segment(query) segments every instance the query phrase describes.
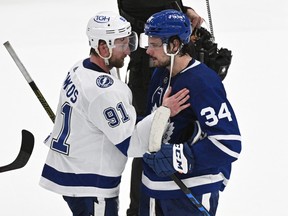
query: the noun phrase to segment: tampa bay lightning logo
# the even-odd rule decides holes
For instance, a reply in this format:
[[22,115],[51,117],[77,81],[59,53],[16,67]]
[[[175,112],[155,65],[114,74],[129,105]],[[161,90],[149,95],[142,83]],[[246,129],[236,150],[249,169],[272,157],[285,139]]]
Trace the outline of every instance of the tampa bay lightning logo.
[[101,88],[106,88],[112,85],[114,82],[112,78],[106,75],[103,75],[99,76],[96,80],[96,85],[100,87]]

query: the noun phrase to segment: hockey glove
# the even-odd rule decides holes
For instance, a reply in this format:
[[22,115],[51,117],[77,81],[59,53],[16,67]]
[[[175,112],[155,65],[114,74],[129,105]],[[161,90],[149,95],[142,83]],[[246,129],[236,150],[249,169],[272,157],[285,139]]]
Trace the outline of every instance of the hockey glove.
[[143,158],[144,162],[148,164],[154,171],[158,176],[163,177],[169,176],[175,173],[176,172],[183,173],[185,174],[191,172],[194,164],[194,158],[191,150],[188,144],[186,143],[184,144],[162,144],[161,148],[158,152],[154,153],[144,153]]

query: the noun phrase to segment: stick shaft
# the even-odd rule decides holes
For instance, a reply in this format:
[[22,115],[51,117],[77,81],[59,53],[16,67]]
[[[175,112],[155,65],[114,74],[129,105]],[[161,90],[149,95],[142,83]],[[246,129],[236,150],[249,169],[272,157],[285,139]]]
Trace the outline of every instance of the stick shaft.
[[8,41],[3,44],[9,53],[19,69],[26,80],[37,97],[43,107],[49,116],[53,123],[54,123],[55,119],[55,115],[39,89],[36,84],[31,77],[23,64],[20,60],[10,43],[9,41]]
[[187,186],[178,178],[177,177],[175,174],[172,174],[170,177],[179,187],[185,194],[190,200],[198,209],[200,211],[206,216],[210,216],[210,215],[207,210],[194,196]]

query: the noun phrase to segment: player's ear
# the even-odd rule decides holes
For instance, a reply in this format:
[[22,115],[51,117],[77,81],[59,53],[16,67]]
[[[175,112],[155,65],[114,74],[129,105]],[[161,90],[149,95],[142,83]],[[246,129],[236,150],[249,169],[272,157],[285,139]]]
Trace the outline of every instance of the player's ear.
[[179,50],[181,45],[180,41],[176,38],[174,38],[170,40],[168,48],[168,52],[172,54],[172,53],[174,54]]
[[98,50],[101,56],[105,57],[109,56],[109,50],[107,45],[105,41],[100,41],[102,42],[99,42]]

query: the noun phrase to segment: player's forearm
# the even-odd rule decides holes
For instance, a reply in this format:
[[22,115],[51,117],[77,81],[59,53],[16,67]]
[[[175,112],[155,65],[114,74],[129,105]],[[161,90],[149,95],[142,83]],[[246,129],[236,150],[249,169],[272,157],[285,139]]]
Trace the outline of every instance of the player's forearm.
[[127,153],[128,157],[142,157],[144,153],[148,150],[148,146],[150,133],[152,121],[154,116],[154,113],[152,113],[144,118],[139,122],[135,126],[135,128],[131,136],[130,141],[129,147]]

